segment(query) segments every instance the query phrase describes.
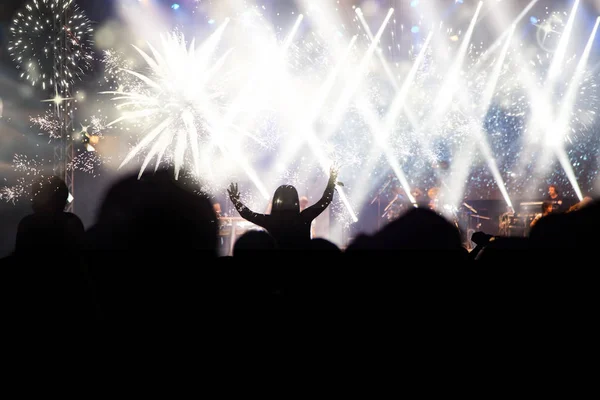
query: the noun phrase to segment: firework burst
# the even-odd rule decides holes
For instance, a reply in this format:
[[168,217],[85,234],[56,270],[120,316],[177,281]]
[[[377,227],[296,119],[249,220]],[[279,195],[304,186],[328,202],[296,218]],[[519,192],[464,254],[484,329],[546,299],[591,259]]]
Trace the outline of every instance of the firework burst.
[[18,12],[10,29],[12,37],[10,43],[9,50],[18,68],[21,72],[21,77],[29,82],[34,86],[40,86],[43,90],[58,88],[59,92],[69,88],[75,80],[80,78],[91,66],[91,34],[93,30],[88,19],[71,0],[32,0],[26,4],[24,9]]
[[[125,158],[121,166],[126,164],[143,151],[148,150],[140,171],[140,177],[152,159],[156,156],[156,168],[169,157],[173,160],[176,178],[184,165],[187,149],[191,149],[193,171],[199,176],[200,162],[200,142],[209,140],[219,122],[220,107],[218,103],[221,96],[218,84],[213,80],[229,53],[215,60],[214,55],[222,30],[219,30],[200,46],[196,46],[194,39],[188,44],[181,33],[173,33],[162,37],[162,53],[150,45],[151,55],[134,46],[146,62],[150,70],[148,74],[129,70],[122,70],[128,75],[135,78],[136,84],[133,88],[123,86],[120,91],[104,92],[116,96],[112,99],[118,102],[117,108],[123,113],[111,125],[121,122],[134,123],[145,135],[133,148]],[[172,146],[172,151],[165,155]]]

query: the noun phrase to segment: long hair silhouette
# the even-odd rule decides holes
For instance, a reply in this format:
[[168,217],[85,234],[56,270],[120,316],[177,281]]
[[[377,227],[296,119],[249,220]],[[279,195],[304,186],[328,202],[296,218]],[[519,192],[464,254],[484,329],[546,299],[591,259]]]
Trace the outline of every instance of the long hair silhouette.
[[298,191],[291,185],[282,185],[277,188],[273,197],[270,214],[259,214],[250,210],[241,202],[237,184],[231,183],[228,190],[230,199],[241,216],[245,219],[267,230],[277,242],[279,249],[290,249],[305,248],[310,244],[311,236],[311,223],[316,218],[328,207],[333,198],[337,177],[337,170],[331,168],[329,180],[322,197],[315,204],[300,211]]
[[279,213],[286,212],[300,213],[299,198],[297,190],[294,186],[290,185],[280,185],[276,190],[273,197],[271,210],[271,214],[275,214]]

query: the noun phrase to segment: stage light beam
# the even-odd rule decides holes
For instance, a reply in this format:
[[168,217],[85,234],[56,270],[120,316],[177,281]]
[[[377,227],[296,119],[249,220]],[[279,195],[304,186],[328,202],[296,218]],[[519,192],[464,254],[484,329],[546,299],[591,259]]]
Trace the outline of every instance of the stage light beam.
[[364,55],[357,69],[354,77],[348,84],[338,100],[335,106],[325,131],[322,137],[325,139],[329,138],[338,126],[344,113],[352,99],[356,91],[360,86],[364,79],[366,70],[379,43],[383,34],[386,29],[391,17],[395,11],[391,7],[384,20],[373,41]]
[[569,125],[573,112],[579,90],[585,74],[590,55],[600,22],[600,17],[598,17],[590,35],[583,53],[578,63],[572,79],[563,100],[557,121],[553,125],[554,129],[549,132],[549,141],[567,177],[580,201],[584,199],[573,169],[573,167],[564,148],[564,141],[566,133],[569,129]]
[[434,115],[433,120],[434,122],[446,112],[453,99],[454,95],[459,88],[460,75],[464,62],[473,34],[476,23],[483,4],[483,2],[479,2],[478,5],[469,25],[457,54],[451,66],[440,91],[435,101],[434,108]]

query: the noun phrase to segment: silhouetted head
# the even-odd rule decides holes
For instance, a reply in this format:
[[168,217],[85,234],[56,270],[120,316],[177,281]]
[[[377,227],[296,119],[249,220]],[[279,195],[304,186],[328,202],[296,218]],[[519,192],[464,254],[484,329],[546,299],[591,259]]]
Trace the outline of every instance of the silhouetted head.
[[297,213],[300,212],[300,205],[298,193],[295,187],[290,185],[280,185],[276,190],[274,194],[271,210],[271,214],[274,214],[282,212],[293,212]]
[[233,249],[233,256],[237,257],[253,255],[264,255],[265,251],[274,250],[278,248],[275,240],[267,231],[261,230],[251,230],[244,233],[235,241]]
[[139,180],[136,175],[127,176],[113,185],[109,190],[102,204],[97,225],[109,235],[103,235],[103,240],[107,240],[109,248],[113,247],[139,250],[140,252],[205,250],[216,256],[218,231],[217,217],[210,198],[202,192],[194,192],[194,187],[186,187],[184,179],[174,180],[172,171],[167,170],[142,176]]
[[341,254],[342,250],[334,243],[324,238],[313,238],[310,243],[310,250],[316,251],[320,254],[326,253],[329,254]]
[[420,208],[413,208],[398,218],[387,225],[373,236],[372,239],[377,248],[385,250],[448,250],[452,251],[465,249],[463,248],[459,230],[451,223],[447,219],[428,209]]
[[32,186],[32,208],[34,212],[63,212],[67,204],[69,192],[66,184],[64,180],[57,176],[50,176],[52,177],[41,178],[35,181]]
[[18,226],[15,247],[15,254],[22,255],[29,257],[47,257],[50,259],[55,256],[63,256],[67,254],[76,254],[82,247],[85,230],[82,221],[75,215],[71,213],[59,212],[36,212],[22,219]]

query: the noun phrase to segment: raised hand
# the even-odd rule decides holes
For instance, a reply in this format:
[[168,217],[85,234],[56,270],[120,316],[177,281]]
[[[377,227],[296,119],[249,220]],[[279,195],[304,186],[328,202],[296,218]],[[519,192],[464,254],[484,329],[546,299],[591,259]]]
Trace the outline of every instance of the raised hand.
[[337,180],[339,169],[337,166],[333,165],[330,168],[330,173],[329,182],[334,184],[338,181]]
[[230,183],[229,187],[227,190],[228,193],[231,201],[235,203],[235,202],[239,202],[239,198],[240,196],[237,183]]

